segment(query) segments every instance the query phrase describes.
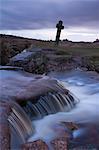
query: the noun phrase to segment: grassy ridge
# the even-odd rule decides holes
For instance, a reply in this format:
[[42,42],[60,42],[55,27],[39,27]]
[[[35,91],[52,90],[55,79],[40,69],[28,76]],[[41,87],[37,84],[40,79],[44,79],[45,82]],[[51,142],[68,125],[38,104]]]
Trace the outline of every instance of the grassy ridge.
[[59,56],[60,57],[59,61],[63,61],[62,62],[66,60],[68,61],[69,59],[67,58],[74,57],[79,58],[84,58],[87,60],[83,63],[87,63],[85,64],[97,67],[99,66],[99,42],[95,43],[89,42],[77,42],[65,41],[61,41],[59,46],[56,46],[54,42],[52,41],[46,41],[30,39],[7,35],[0,35],[0,52],[1,64],[4,65],[9,62],[9,58],[13,57],[14,56],[19,53],[25,49],[28,49],[30,47],[37,47],[43,49],[45,49],[45,51],[49,49],[53,51],[54,51],[54,55],[52,51],[53,58],[56,54],[57,56],[57,60]]

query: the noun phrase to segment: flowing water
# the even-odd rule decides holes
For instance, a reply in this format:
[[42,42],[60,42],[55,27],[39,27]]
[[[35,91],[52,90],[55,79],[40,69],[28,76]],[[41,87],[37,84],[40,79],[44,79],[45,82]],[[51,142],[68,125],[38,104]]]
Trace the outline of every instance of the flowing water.
[[[98,145],[99,147],[99,75],[94,72],[86,72],[79,70],[75,70],[70,72],[56,73],[50,73],[49,76],[57,79],[69,90],[68,93],[63,93],[63,86],[60,91],[61,92],[50,92],[45,95],[40,96],[38,100],[35,104],[30,101],[28,101],[26,106],[22,107],[21,107],[17,104],[14,102],[12,102],[12,111],[8,119],[10,123],[13,128],[11,128],[13,134],[12,135],[12,145],[12,149],[17,148],[15,147],[19,148],[19,143],[23,143],[27,141],[33,141],[37,139],[42,139],[48,143],[49,144],[51,140],[58,136],[62,135],[62,131],[64,130],[64,126],[61,125],[61,122],[74,122],[78,125],[78,129],[74,131],[71,139],[70,144],[75,146],[82,145],[91,144]],[[19,78],[20,80],[20,75],[13,71],[10,73],[9,71],[5,71],[1,70],[2,74],[3,74],[2,78],[17,76],[17,80]],[[27,80],[26,76],[22,76],[22,80]],[[58,84],[60,85],[55,85],[61,87],[62,85]],[[28,78],[29,81],[32,77]],[[17,143],[16,139],[19,140]],[[19,134],[20,136],[22,138],[19,138]],[[32,122],[30,121],[33,120]],[[17,132],[14,131],[16,130]]]
[[48,75],[56,78],[60,80],[65,87],[77,97],[78,97],[80,101],[76,106],[75,108],[68,112],[59,112],[55,114],[46,116],[42,119],[34,121],[33,122],[34,125],[36,130],[35,134],[28,140],[31,141],[38,139],[42,139],[46,141],[48,143],[55,137],[60,134],[58,129],[57,131],[54,127],[58,125],[58,128],[60,128],[59,125],[62,121],[69,122],[75,122],[79,127],[79,129],[73,132],[73,140],[71,140],[71,143],[79,145],[92,144],[94,145],[99,144],[99,98],[99,75],[93,72],[85,72],[80,70],[76,70],[68,73],[64,72],[65,73],[51,73]]
[[26,142],[26,140],[29,136],[33,134],[33,127],[29,118],[20,106],[15,102],[11,102],[12,107],[12,111],[8,118],[9,121],[12,126],[18,133],[23,141],[24,142]]
[[[51,83],[52,83],[49,87],[49,83],[46,83],[46,86],[45,91],[47,87],[48,88],[48,92],[44,94],[44,92],[40,91],[41,92],[41,96],[39,96],[38,88],[44,86],[43,84],[41,85],[42,84],[44,79],[48,80],[49,77],[45,76],[43,77],[42,82],[38,84],[38,87],[36,91],[38,92],[38,98],[36,98],[36,102],[34,99],[30,101],[27,95],[28,95],[28,88],[25,88],[29,85],[27,84],[31,85],[30,82],[31,80],[36,86],[36,82],[42,77],[38,78],[38,77],[24,72],[20,70],[10,70],[14,68],[1,68],[0,73],[1,90],[0,91],[2,90],[1,96],[3,101],[4,101],[9,104],[12,110],[9,116],[8,115],[8,120],[10,124],[11,130],[11,141],[12,149],[18,148],[19,150],[20,144],[25,143],[30,136],[34,134],[34,130],[35,128],[32,124],[31,120],[40,119],[47,115],[52,114],[54,114],[60,111],[63,112],[67,112],[71,110],[78,102],[78,99],[74,97],[74,95],[69,91],[64,88],[61,84],[62,83],[57,82],[57,80],[53,80],[52,78]],[[20,104],[20,106],[16,101],[18,93],[21,97],[24,90],[26,90],[26,93],[24,93],[27,97],[23,103],[23,100]],[[36,79],[36,78],[37,77],[37,80]],[[22,85],[21,83],[22,81]]]
[[68,95],[66,92],[66,94],[61,92],[50,92],[45,95],[40,96],[35,104],[30,101],[27,102],[26,106],[23,107],[24,111],[27,113],[31,120],[38,119],[40,119],[45,116],[50,114],[54,114],[60,111],[67,111],[67,112],[71,110],[79,101],[73,94],[68,91]]

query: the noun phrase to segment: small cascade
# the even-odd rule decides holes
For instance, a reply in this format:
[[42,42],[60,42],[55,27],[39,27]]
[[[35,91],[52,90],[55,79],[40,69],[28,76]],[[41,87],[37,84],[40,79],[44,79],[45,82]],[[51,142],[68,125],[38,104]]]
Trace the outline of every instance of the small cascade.
[[[9,117],[8,118],[8,122],[9,120],[10,124],[16,131],[20,136],[23,142],[26,142],[27,138],[31,136],[33,133],[33,126],[30,119],[29,118],[23,109],[15,102],[11,102],[12,111]],[[30,110],[30,109],[31,108],[27,109]]]
[[69,91],[67,95],[67,92],[66,94],[61,92],[55,92],[51,93],[51,92],[43,96],[40,96],[37,101],[37,103],[33,104],[32,101],[28,101],[26,106],[23,107],[24,111],[27,113],[31,120],[35,119],[39,119],[45,116],[46,115],[52,114],[62,111],[60,112],[65,111],[70,111],[75,105],[78,101],[78,99],[74,97],[75,96],[71,93]]

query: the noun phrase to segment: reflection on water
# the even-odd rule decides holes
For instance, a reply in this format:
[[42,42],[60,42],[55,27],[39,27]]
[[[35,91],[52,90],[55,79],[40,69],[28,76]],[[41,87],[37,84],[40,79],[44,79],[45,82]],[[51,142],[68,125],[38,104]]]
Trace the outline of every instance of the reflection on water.
[[[63,121],[67,121],[65,122],[72,121],[78,124],[79,129],[74,131],[73,135],[73,139],[70,141],[75,145],[80,145],[92,144],[99,145],[99,100],[99,82],[98,78],[97,80],[98,74],[91,73],[87,72],[88,73],[81,71],[71,71],[73,72],[65,73],[52,73],[48,75],[51,76],[52,76],[60,80],[66,87],[69,90],[77,97],[80,99],[80,102],[72,111],[68,112],[60,112],[53,115],[49,115],[40,120],[33,122],[35,126],[36,130],[36,132],[34,136],[29,139],[29,141],[31,141],[35,139],[42,138],[44,141],[45,139],[47,143],[52,139],[59,134],[53,127],[54,126],[57,124],[58,124]],[[42,129],[40,128],[43,127]]]

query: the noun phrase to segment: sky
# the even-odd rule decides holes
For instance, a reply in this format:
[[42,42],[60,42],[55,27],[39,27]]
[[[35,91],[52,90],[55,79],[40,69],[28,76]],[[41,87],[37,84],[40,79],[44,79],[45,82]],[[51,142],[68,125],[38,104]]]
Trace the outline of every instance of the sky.
[[67,39],[75,41],[92,41],[99,37],[99,0],[0,0],[0,33],[16,35],[26,37],[48,40],[53,40],[55,39],[56,31],[56,23],[60,20],[62,20],[65,28],[62,31],[61,35],[61,39]]

